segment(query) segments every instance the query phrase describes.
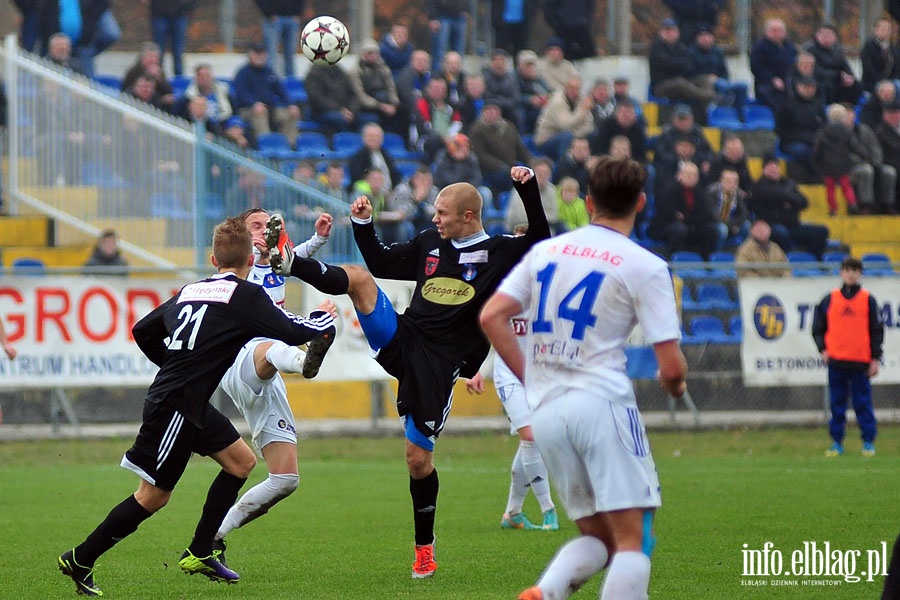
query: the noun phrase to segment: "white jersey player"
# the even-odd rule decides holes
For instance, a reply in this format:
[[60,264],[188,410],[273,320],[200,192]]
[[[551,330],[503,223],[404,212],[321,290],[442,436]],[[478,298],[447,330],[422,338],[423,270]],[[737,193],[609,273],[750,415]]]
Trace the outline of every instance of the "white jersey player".
[[[255,338],[245,345],[221,381],[221,388],[233,401],[249,425],[253,444],[265,459],[269,473],[268,478],[245,492],[227,514],[216,535],[216,547],[220,561],[224,563],[224,537],[231,531],[263,515],[275,504],[295,491],[299,483],[295,421],[288,400],[285,384],[280,373],[302,373],[307,377],[312,376],[305,353],[297,347],[273,339]],[[262,209],[251,209],[240,215],[253,236],[255,261],[247,280],[262,286],[276,305],[283,308],[285,301],[285,279],[272,271],[264,234],[270,215]],[[327,242],[333,221],[331,215],[323,213],[315,223],[316,232],[310,239],[294,248],[296,256],[310,257]],[[329,300],[318,307],[335,313],[334,304]]]
[[[665,262],[628,239],[637,213],[646,201],[641,191],[646,177],[643,167],[633,160],[603,157],[591,171],[587,203],[593,224],[537,244],[516,266],[483,309],[481,320],[486,334],[517,377],[524,377],[526,396],[532,408],[533,433],[567,512],[583,534],[563,545],[535,586],[521,593],[520,600],[556,600],[565,598],[603,568],[609,566],[601,599],[646,599],[654,539],[652,531],[653,513],[660,504],[659,482],[631,381],[626,374],[625,342],[634,326],[639,322],[658,359],[661,385],[675,397],[685,392],[686,364],[679,345],[681,335],[672,282]],[[526,350],[523,354],[508,324],[510,318],[524,310],[531,321]]]

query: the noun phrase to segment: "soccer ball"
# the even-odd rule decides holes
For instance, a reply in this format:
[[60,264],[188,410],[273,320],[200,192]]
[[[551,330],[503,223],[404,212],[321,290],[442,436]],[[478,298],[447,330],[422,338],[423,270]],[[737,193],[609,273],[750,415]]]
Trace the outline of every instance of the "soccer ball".
[[349,50],[350,40],[348,31],[344,24],[336,18],[329,16],[319,16],[309,21],[301,33],[301,48],[304,55],[313,63],[322,63],[333,65],[340,61]]

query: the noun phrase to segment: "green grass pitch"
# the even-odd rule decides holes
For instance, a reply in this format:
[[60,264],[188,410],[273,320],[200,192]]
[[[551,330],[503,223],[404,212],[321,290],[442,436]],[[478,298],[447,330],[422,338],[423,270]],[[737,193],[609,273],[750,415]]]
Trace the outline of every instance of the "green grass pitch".
[[[511,599],[533,582],[560,544],[575,534],[574,526],[561,513],[561,532],[503,531],[498,525],[506,502],[509,465],[517,440],[497,434],[447,435],[439,441],[436,457],[441,483],[436,527],[438,571],[433,580],[411,580],[412,518],[401,438],[340,438],[300,440],[301,486],[297,492],[258,521],[229,535],[229,564],[243,575],[239,585],[228,586],[181,574],[176,562],[190,539],[208,485],[217,471],[209,459],[195,459],[166,507],[99,560],[95,579],[111,599],[378,599],[401,598],[458,599]],[[743,577],[744,548],[760,551],[770,541],[790,569],[792,552],[803,549],[804,542],[829,543],[831,550],[862,552],[855,573],[865,570],[867,552],[887,543],[887,555],[900,528],[900,428],[882,427],[877,456],[866,460],[858,454],[857,430],[851,429],[847,456],[827,460],[822,454],[828,443],[824,428],[701,432],[649,432],[662,483],[663,503],[656,520],[657,543],[650,586],[650,598],[697,600],[732,598],[858,599],[879,597],[883,578],[849,584],[841,577]],[[49,441],[0,444],[0,598],[39,599],[73,597],[74,585],[56,570],[56,555],[83,539],[114,505],[134,491],[138,479],[117,464],[130,439],[94,441]],[[597,598],[601,579],[595,578],[573,598]],[[536,520],[540,513],[531,497],[525,509]],[[256,483],[266,474],[262,463],[250,479]]]

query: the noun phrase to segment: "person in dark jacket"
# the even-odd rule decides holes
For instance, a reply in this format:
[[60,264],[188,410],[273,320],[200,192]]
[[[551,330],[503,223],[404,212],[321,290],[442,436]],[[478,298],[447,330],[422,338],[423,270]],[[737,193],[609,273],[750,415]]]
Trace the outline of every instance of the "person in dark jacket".
[[43,54],[47,53],[49,37],[61,31],[67,34],[72,41],[74,58],[78,68],[87,77],[93,77],[93,59],[120,38],[121,31],[110,9],[109,0],[80,0],[63,3],[53,0],[34,0],[34,10],[38,19],[38,37]]
[[664,4],[672,11],[672,15],[678,26],[684,40],[694,40],[698,32],[704,28],[715,31],[718,21],[718,15],[726,0],[663,0]]
[[722,139],[721,151],[712,159],[708,176],[711,181],[717,181],[723,169],[731,169],[737,172],[739,176],[739,187],[743,190],[749,191],[753,181],[749,171],[748,163],[744,145],[740,137],[730,133]]
[[787,38],[787,29],[785,23],[780,19],[768,19],[764,27],[764,37],[755,42],[750,52],[750,66],[754,79],[754,95],[757,100],[773,109],[776,114],[784,104],[786,99],[789,88],[786,82],[797,55],[797,50],[793,43]]
[[693,103],[695,120],[705,124],[707,106],[715,99],[712,80],[703,75],[698,76],[690,53],[686,45],[681,41],[678,27],[673,19],[666,19],[662,22],[658,37],[653,40],[648,57],[651,89],[654,95],[663,98],[686,101]]
[[638,118],[634,107],[629,100],[622,100],[617,103],[611,117],[604,120],[594,133],[589,137],[590,150],[592,155],[609,154],[611,140],[618,135],[622,135],[629,139],[631,150],[631,158],[645,165],[647,164],[646,148],[647,144],[646,128]]
[[897,88],[892,80],[881,80],[876,84],[874,92],[863,104],[858,116],[859,122],[868,126],[874,130],[882,121],[882,116],[883,108],[888,105],[894,103],[897,99]]
[[664,243],[669,253],[684,250],[696,251],[705,258],[716,249],[718,234],[715,211],[708,203],[702,189],[698,187],[700,176],[697,164],[685,162],[680,165],[676,178],[665,189],[663,193],[657,195],[655,205],[656,212],[650,223],[648,231],[650,237]]
[[824,176],[826,195],[830,216],[837,215],[836,184],[840,185],[847,203],[848,214],[857,214],[861,211],[858,206],[856,195],[850,180],[850,173],[854,166],[862,160],[865,150],[861,148],[857,140],[852,134],[852,129],[846,125],[846,110],[841,104],[831,104],[827,111],[827,123],[814,135],[812,161]]
[[833,290],[816,306],[811,330],[813,339],[827,367],[831,414],[829,432],[833,442],[825,456],[834,457],[844,454],[845,418],[849,398],[852,399],[854,412],[861,431],[863,457],[875,456],[874,442],[877,434],[877,427],[872,400],[871,378],[878,374],[884,336],[884,326],[881,320],[881,312],[874,296],[860,284],[863,271],[862,261],[854,257],[847,257],[842,261],[840,269],[841,287]]
[[496,0],[491,3],[491,23],[494,33],[494,47],[502,49],[512,56],[517,56],[519,52],[529,47],[528,42],[530,35],[534,3],[518,1]]
[[695,76],[706,76],[712,83],[714,91],[722,98],[724,104],[732,106],[736,109],[739,118],[743,121],[743,110],[747,100],[748,92],[748,87],[746,83],[738,81],[730,81],[728,69],[724,54],[720,46],[716,43],[713,31],[708,26],[701,26],[697,32],[695,40],[689,49],[694,68]]
[[38,39],[38,14],[35,9],[36,0],[14,0],[14,3],[21,13],[20,37],[19,42],[22,49],[29,52],[34,52]]
[[127,275],[127,264],[118,246],[117,236],[115,231],[111,229],[105,229],[99,236],[90,256],[83,265],[85,274],[100,275],[116,275],[123,276]]
[[318,63],[313,65],[307,73],[305,80],[305,84],[309,99],[309,106],[312,119],[325,126],[331,132],[357,130],[357,116],[360,111],[360,101],[357,95],[351,77],[340,65],[326,65]]
[[173,72],[176,77],[184,74],[183,59],[189,17],[196,4],[196,0],[150,0],[150,15],[153,40],[160,49],[161,58],[164,57],[167,39],[171,42],[171,48],[173,64]]
[[816,171],[811,159],[814,139],[817,131],[825,124],[824,109],[816,94],[818,85],[815,79],[800,79],[794,83],[795,95],[788,97],[781,109],[776,114],[775,132],[778,136],[780,150],[788,157],[789,161],[801,167],[805,172],[805,177],[812,179]]
[[301,19],[308,12],[305,0],[255,0],[256,5],[262,13],[264,18],[262,26],[264,42],[267,50],[267,64],[271,70],[275,70],[275,57],[277,53],[279,41],[281,43],[284,65],[283,71],[284,77],[295,77],[294,58],[298,47]]
[[895,211],[895,192],[897,172],[891,165],[885,164],[881,145],[873,129],[862,123],[856,122],[854,107],[845,104],[845,123],[850,130],[854,146],[860,154],[850,173],[851,182],[856,192],[859,203],[864,213],[873,213],[880,210],[892,215]]
[[369,123],[362,127],[361,136],[364,145],[348,159],[348,169],[351,183],[364,179],[368,171],[373,168],[381,170],[385,177],[385,188],[389,190],[394,188],[401,182],[402,176],[398,170],[391,155],[383,148],[384,131],[377,123]]
[[250,125],[255,136],[271,132],[273,128],[284,134],[288,139],[290,146],[294,146],[298,135],[297,122],[300,117],[300,109],[291,103],[282,81],[272,69],[267,66],[267,54],[265,46],[258,43],[251,46],[248,56],[248,62],[238,70],[233,79],[233,90],[235,97],[235,106],[240,117]]
[[786,251],[795,250],[808,251],[820,258],[826,248],[829,231],[827,227],[821,225],[801,223],[800,213],[808,207],[808,201],[793,180],[782,175],[780,159],[773,153],[767,153],[763,159],[763,170],[759,179],[751,186],[748,206],[755,219],[766,221],[771,227],[771,239]]
[[563,41],[563,52],[566,59],[575,60],[597,56],[597,50],[590,29],[591,22],[595,8],[593,0],[555,0],[544,2],[543,13],[546,21],[556,36]]
[[884,80],[892,80],[900,78],[900,48],[892,42],[893,24],[890,19],[882,18],[876,21],[873,32],[873,36],[866,41],[860,53],[860,58],[862,66],[862,87],[865,92],[873,93],[877,82]]
[[504,118],[514,123],[518,131],[522,132],[521,114],[519,110],[520,94],[518,82],[515,72],[510,69],[510,57],[505,51],[497,49],[491,53],[489,65],[481,70],[485,81],[485,92],[484,97],[486,102],[491,102],[501,107],[501,111]]
[[838,40],[836,27],[830,23],[822,23],[816,31],[813,40],[806,45],[804,49],[814,55],[816,59],[815,78],[825,90],[826,103],[841,102],[848,102],[855,105],[862,92],[862,84],[853,73],[844,51]]
[[[875,129],[876,136],[880,142],[884,164],[891,166],[895,169],[896,173],[900,174],[900,101],[895,101],[884,107],[881,121]],[[896,198],[900,197],[900,175],[895,185],[895,202],[894,211],[896,211]]]

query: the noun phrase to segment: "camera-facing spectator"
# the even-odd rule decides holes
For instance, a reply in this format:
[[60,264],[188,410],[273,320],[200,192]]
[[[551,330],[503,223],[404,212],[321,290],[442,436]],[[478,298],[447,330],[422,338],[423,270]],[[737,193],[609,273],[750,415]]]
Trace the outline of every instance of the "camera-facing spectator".
[[99,236],[94,246],[91,254],[84,264],[84,274],[95,275],[111,275],[124,276],[128,274],[128,264],[122,255],[115,230],[106,228]]

